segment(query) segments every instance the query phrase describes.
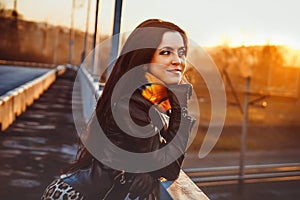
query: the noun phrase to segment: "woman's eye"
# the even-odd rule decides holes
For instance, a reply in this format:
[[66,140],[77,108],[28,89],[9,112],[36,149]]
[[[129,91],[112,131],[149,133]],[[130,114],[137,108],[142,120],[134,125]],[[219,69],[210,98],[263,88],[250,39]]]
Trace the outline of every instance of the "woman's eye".
[[186,51],[184,50],[179,50],[178,52],[178,56],[186,56]]
[[[159,54],[162,55],[169,55],[173,53],[176,53],[170,50],[161,50]],[[183,48],[181,51],[180,49],[177,53],[178,56],[181,57],[186,56],[186,52]]]
[[160,53],[160,55],[169,55],[171,52],[167,50],[162,50]]

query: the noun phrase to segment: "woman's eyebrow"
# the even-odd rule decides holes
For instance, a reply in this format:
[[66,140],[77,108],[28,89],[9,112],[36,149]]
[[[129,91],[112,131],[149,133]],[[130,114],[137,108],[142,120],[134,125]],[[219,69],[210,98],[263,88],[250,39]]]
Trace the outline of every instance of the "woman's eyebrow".
[[175,50],[171,47],[167,46],[163,47],[161,47],[160,50]]
[[[174,50],[174,48],[173,47],[166,46],[158,49],[162,50]],[[185,47],[183,46],[181,47],[179,47],[178,50],[180,50],[184,49],[185,51]]]

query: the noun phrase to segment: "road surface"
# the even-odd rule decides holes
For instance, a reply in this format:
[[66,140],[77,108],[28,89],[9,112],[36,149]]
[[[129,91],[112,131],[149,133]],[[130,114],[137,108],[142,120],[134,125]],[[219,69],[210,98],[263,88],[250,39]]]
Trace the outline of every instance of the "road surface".
[[45,73],[49,71],[51,69],[39,68],[20,67],[14,66],[10,66],[0,65],[0,96],[13,89],[35,78],[40,76]]

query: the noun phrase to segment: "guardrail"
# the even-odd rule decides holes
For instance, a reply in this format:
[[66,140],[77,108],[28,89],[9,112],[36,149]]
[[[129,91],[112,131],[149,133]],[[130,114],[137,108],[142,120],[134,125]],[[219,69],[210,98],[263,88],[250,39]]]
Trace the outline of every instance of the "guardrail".
[[161,182],[160,193],[160,199],[165,200],[209,200],[209,199],[200,189],[187,175],[184,171],[181,170],[179,176],[175,181],[171,181]]
[[0,121],[1,127],[0,131],[6,130],[13,122],[16,118],[18,116],[25,112],[26,108],[32,104],[34,100],[38,99],[43,92],[48,89],[51,84],[56,80],[56,76],[60,76],[62,74],[66,71],[66,66],[59,65],[54,69],[39,77],[20,86],[6,93],[0,97]]
[[[161,182],[160,191],[160,199],[165,200],[210,200],[191,179],[186,175],[184,171],[181,170],[178,179],[174,181]],[[101,94],[101,90],[103,86],[101,83],[100,85],[84,67],[80,67],[77,74],[78,79],[80,83],[81,92],[83,103],[83,120],[87,123],[91,116],[96,106],[97,100]]]
[[[249,183],[261,182],[265,182],[277,180],[300,180],[300,163],[279,163],[275,164],[266,164],[250,165],[246,165],[245,168],[244,182]],[[223,166],[221,167],[214,167],[192,168],[188,168],[184,169],[184,170],[198,186],[212,186],[219,185],[236,184],[239,182],[240,178],[238,174],[239,172],[239,166]]]
[[79,83],[81,92],[83,111],[83,117],[86,124],[89,120],[92,114],[95,109],[97,101],[102,92],[102,85],[99,84],[85,68],[86,67],[80,67],[77,72],[77,76]]

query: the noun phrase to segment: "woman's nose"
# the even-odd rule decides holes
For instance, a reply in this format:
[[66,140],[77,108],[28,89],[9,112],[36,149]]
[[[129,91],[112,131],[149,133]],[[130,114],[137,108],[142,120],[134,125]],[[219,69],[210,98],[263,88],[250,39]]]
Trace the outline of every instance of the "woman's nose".
[[179,56],[177,55],[179,54],[173,53],[172,60],[172,65],[180,65],[181,64],[181,60]]

